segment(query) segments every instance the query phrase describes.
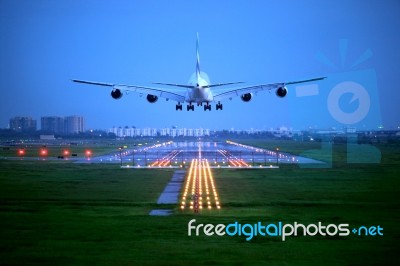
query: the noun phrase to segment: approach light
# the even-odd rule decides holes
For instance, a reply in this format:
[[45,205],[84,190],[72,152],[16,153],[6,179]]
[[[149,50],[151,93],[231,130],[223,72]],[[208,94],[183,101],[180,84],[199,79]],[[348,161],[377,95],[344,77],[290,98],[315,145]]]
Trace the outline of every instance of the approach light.
[[40,155],[43,156],[47,156],[48,154],[48,150],[46,149],[41,149],[40,151]]

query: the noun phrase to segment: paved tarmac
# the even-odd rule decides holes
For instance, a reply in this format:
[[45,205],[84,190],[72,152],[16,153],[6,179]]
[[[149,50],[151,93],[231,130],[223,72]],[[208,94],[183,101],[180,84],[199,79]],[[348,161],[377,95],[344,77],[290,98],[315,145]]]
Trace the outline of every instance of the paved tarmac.
[[170,182],[169,182],[160,196],[157,202],[157,204],[174,204],[178,203],[179,196],[183,182],[184,182],[186,171],[182,170],[179,170],[175,171]]
[[82,158],[75,161],[77,163],[109,163],[120,164],[126,168],[134,166],[136,168],[173,168],[188,167],[192,159],[196,159],[200,158],[209,160],[211,167],[269,167],[281,164],[324,164],[324,162],[319,161],[309,158],[292,155],[283,151],[278,151],[263,149],[232,142],[192,142],[172,142],[156,144],[151,147],[131,149],[126,149],[105,155],[89,158]]

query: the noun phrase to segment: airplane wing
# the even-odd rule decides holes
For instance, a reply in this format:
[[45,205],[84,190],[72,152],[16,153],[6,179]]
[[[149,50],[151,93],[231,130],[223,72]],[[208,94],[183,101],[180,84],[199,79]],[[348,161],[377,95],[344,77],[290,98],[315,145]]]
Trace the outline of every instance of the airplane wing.
[[117,89],[122,91],[123,92],[132,92],[142,94],[150,94],[158,97],[165,98],[168,100],[170,99],[181,103],[185,101],[185,97],[182,91],[182,95],[181,93],[177,93],[156,88],[145,87],[141,86],[131,85],[113,84],[107,83],[96,82],[80,80],[75,80],[74,78],[73,82],[84,84],[102,86],[109,87],[115,90]]
[[285,87],[286,85],[290,85],[309,82],[321,80],[325,79],[327,77],[318,77],[320,78],[315,78],[306,80],[296,81],[278,83],[264,84],[246,87],[239,88],[219,93],[216,93],[213,98],[214,98],[214,101],[220,101],[227,98],[232,98],[238,96],[240,96],[247,93],[257,93],[261,91],[264,91],[269,90],[267,91],[275,90],[281,87]]
[[169,86],[170,86],[182,88],[190,88],[190,89],[194,87],[191,85],[174,84],[170,83],[164,83],[156,82],[152,84],[162,85]]
[[223,86],[237,84],[245,83],[241,81],[239,82],[235,82],[225,83],[211,84],[205,87],[211,88]]

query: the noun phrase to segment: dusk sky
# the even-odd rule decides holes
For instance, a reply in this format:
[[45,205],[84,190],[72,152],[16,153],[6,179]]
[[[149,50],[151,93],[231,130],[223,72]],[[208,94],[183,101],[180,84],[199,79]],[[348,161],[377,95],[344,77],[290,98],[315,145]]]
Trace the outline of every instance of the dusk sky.
[[[83,115],[86,119],[86,128],[103,129],[115,126],[128,126],[161,128],[173,126],[193,128],[226,129],[266,129],[284,126],[300,129],[311,127],[324,128],[350,126],[361,128],[376,128],[381,125],[388,129],[400,127],[400,33],[400,1],[180,1],[12,1],[0,0],[0,82],[2,95],[0,99],[0,128],[6,128],[10,118],[16,116],[31,116],[39,121],[41,116]],[[186,84],[195,69],[195,44],[197,31],[200,37],[200,55],[201,69],[208,74],[212,83],[243,81],[248,85],[282,82],[326,76],[326,80],[309,84],[319,92],[308,96],[299,92],[307,87],[288,86],[289,94],[283,99],[276,97],[274,92],[259,93],[248,103],[242,102],[240,98],[224,101],[224,111],[216,111],[214,103],[211,112],[195,107],[195,112],[175,111],[175,102],[162,99],[151,105],[145,98],[133,93],[116,100],[111,99],[109,88],[72,83],[71,78],[112,83],[160,87],[152,82],[162,82]],[[360,119],[346,120],[347,115],[360,109],[366,110]],[[342,92],[338,86],[344,82],[354,84],[353,90],[344,89],[343,96],[334,97]],[[333,105],[336,98],[338,109]],[[352,93],[361,93],[356,98]]]

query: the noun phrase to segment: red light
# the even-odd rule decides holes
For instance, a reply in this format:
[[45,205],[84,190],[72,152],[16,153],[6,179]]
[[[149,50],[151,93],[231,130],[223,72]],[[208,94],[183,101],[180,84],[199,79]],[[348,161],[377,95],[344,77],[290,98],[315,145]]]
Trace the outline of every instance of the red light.
[[41,149],[40,151],[40,155],[45,156],[49,155],[48,154],[48,151],[45,149]]
[[86,150],[85,154],[86,152],[86,156],[91,156],[92,154],[92,152],[90,150]]
[[64,150],[64,153],[63,151],[64,156],[66,156],[70,154],[69,150]]
[[18,150],[18,155],[25,155],[25,150],[21,149]]

